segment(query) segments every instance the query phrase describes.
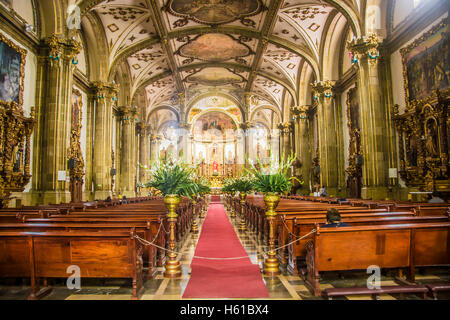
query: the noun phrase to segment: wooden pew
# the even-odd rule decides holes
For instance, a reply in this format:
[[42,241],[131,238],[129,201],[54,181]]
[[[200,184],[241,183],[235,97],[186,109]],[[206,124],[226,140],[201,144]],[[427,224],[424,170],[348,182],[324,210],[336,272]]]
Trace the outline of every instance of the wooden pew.
[[[391,217],[381,216],[368,216],[364,217],[344,217],[341,221],[354,226],[385,225],[402,224],[435,223],[450,222],[450,218],[447,216],[432,216],[428,217],[406,216],[397,216]],[[293,274],[298,274],[298,264],[299,260],[304,259],[307,253],[306,246],[309,241],[311,241],[312,236],[309,237],[294,243],[288,247],[288,259],[287,270]],[[294,221],[293,232],[288,235],[287,243],[290,243],[301,237],[306,235],[312,231],[317,223],[321,226],[326,223],[326,218],[319,219],[299,219]]]
[[[125,232],[130,230],[130,228],[135,228],[138,236],[149,242],[155,241],[155,244],[161,245],[160,237],[163,231],[159,227],[159,222],[157,226],[151,221],[119,222],[110,222],[106,221],[99,223],[83,223],[72,221],[73,222],[67,221],[63,223],[54,222],[40,223],[22,223],[0,224],[0,232],[36,232],[59,231],[67,231],[72,232],[76,231],[91,232]],[[148,278],[152,278],[156,273],[156,263],[157,251],[155,246],[145,246],[143,256],[144,262],[144,266],[148,268]]]
[[[161,267],[165,264],[166,256],[166,251],[161,248],[166,248],[167,240],[167,235],[165,231],[169,228],[167,223],[167,219],[162,219],[158,217],[140,216],[142,217],[110,217],[106,216],[97,218],[75,217],[65,216],[67,217],[55,218],[27,218],[23,221],[24,223],[39,224],[50,224],[48,223],[64,224],[69,227],[73,224],[89,224],[93,226],[106,224],[115,225],[122,225],[127,222],[131,224],[138,223],[150,224],[152,239],[156,236],[160,228],[162,229],[159,233],[158,238],[155,243],[159,248],[157,248],[157,266]],[[144,258],[146,258],[146,252],[144,252]]]
[[312,241],[308,242],[306,259],[307,269],[305,280],[307,285],[316,296],[321,294],[319,283],[319,273],[328,271],[365,270],[372,265],[378,266],[382,269],[391,268],[409,269],[408,280],[413,283],[415,282],[415,268],[423,266],[441,266],[450,264],[450,222],[443,223],[430,223],[362,226],[333,228],[326,228],[322,229],[316,224],[317,231],[314,235]]
[[142,245],[135,238],[136,232],[133,227],[127,232],[77,232],[58,231],[42,232],[0,232],[0,277],[7,278],[30,278],[31,288],[29,299],[38,299],[49,293],[50,287],[40,290],[39,280],[47,278],[66,278],[71,275],[66,272],[68,267],[74,265],[80,268],[81,278],[128,278],[132,280],[132,299],[138,299],[142,293],[143,289]]

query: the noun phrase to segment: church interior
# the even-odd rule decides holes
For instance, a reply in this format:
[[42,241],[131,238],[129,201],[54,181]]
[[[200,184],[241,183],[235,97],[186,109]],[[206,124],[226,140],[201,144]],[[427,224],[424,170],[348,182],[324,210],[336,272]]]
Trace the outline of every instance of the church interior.
[[[281,300],[450,300],[450,183],[448,119],[450,63],[448,0],[0,0],[0,300],[131,300],[250,299]],[[339,220],[330,220],[335,211]]]

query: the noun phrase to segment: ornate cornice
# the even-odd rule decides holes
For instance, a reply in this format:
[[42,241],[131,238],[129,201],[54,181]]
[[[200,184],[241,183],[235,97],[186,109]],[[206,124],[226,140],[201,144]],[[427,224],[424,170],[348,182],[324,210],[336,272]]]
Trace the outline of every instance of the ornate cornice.
[[314,95],[314,99],[319,100],[317,99],[324,98],[332,98],[333,96],[333,90],[335,85],[335,81],[327,80],[323,81],[317,81],[311,84]]
[[73,39],[66,39],[53,35],[43,40],[44,44],[48,47],[49,51],[49,59],[54,60],[52,61],[57,61],[61,59],[72,61],[74,65],[78,62],[74,60],[81,51],[82,47],[81,43]]
[[380,55],[378,47],[383,40],[377,35],[372,33],[366,36],[361,37],[348,42],[348,46],[349,50],[353,53],[353,57],[352,62],[354,64],[359,62],[363,58],[368,58],[372,62],[376,62]]
[[242,123],[238,126],[243,130],[246,131],[252,128],[254,124],[252,122],[247,121],[247,122]]
[[291,133],[293,128],[292,127],[292,123],[290,122],[284,122],[286,123],[282,123],[278,124],[278,128],[279,128],[282,134],[287,134]]
[[307,105],[303,105],[305,106],[296,106],[291,108],[291,111],[297,121],[301,120],[305,120],[308,119],[308,115],[311,109],[311,107]]

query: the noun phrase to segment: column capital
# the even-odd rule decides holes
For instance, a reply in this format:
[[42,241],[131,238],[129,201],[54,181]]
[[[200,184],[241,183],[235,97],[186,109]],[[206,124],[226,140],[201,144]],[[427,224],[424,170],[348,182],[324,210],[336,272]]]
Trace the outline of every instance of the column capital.
[[134,123],[138,118],[137,119],[138,112],[136,107],[132,106],[122,106],[118,108],[120,116],[121,116],[121,120],[125,121],[129,121],[130,123]]
[[179,127],[181,129],[185,129],[189,131],[190,130],[192,125],[188,123],[184,122],[180,122]]
[[138,122],[136,125],[137,133],[141,135],[146,137],[150,135],[151,131],[151,125],[148,124],[144,122]]
[[254,124],[252,122],[248,121],[240,124],[240,128],[245,131],[249,130],[252,126],[253,127]]
[[333,96],[333,91],[336,81],[326,80],[324,81],[316,81],[310,85],[312,85],[312,90],[314,94],[314,99],[318,99],[323,97],[328,98],[332,98]]
[[353,54],[352,60],[352,64],[358,63],[361,58],[368,57],[370,62],[376,62],[380,55],[379,50],[379,45],[383,40],[377,35],[371,32],[371,34],[352,40],[347,43],[348,48]]
[[292,123],[290,122],[286,122],[284,123],[280,123],[278,126],[279,129],[281,130],[282,134],[289,134],[292,130]]
[[48,47],[49,51],[49,58],[53,61],[59,61],[61,58],[67,60],[72,60],[73,65],[79,63],[75,59],[77,55],[81,52],[82,47],[81,43],[76,40],[72,39],[66,39],[62,37],[57,37],[56,34],[44,39],[44,44]]
[[94,97],[97,99],[102,100],[106,98],[107,99],[112,99],[112,101],[117,102],[117,95],[119,91],[119,86],[118,84],[106,82],[96,81],[91,84],[91,88],[94,92]]
[[308,118],[308,114],[310,110],[310,106],[306,105],[302,106],[296,106],[291,108],[291,112],[293,113],[296,120],[303,120]]

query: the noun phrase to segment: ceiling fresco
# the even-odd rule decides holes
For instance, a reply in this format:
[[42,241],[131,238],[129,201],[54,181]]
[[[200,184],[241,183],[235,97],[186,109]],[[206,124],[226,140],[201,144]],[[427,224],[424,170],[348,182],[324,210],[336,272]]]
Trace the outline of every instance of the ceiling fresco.
[[224,85],[244,82],[245,80],[243,77],[226,68],[210,67],[200,70],[190,75],[186,79],[186,81],[205,85],[214,86],[219,86]]
[[201,0],[197,1],[187,0],[170,0],[166,6],[165,9],[172,14],[183,18],[192,20],[199,23],[213,25],[217,25],[229,23],[239,19],[242,19],[259,14],[265,8],[260,0]]
[[131,100],[137,93],[146,92],[148,112],[161,105],[171,105],[178,108],[181,100],[173,98],[184,92],[187,101],[208,93],[214,95],[217,90],[243,101],[247,91],[266,103],[281,109],[284,95],[291,94],[293,103],[297,103],[301,75],[304,65],[308,64],[317,76],[321,73],[321,50],[323,42],[329,32],[336,32],[336,27],[329,27],[337,17],[352,17],[349,13],[343,14],[343,7],[357,9],[353,2],[344,0],[339,7],[322,0],[141,0],[77,0],[86,13],[82,26],[98,24],[104,30],[94,29],[100,41],[104,38],[109,56],[109,81],[115,78],[115,73],[123,67],[128,68],[131,76]]
[[176,52],[183,57],[188,58],[198,59],[202,61],[213,62],[223,62],[232,59],[237,59],[248,56],[253,53],[250,47],[238,40],[237,40],[230,35],[214,33],[200,35],[186,44],[180,47],[180,49]]

